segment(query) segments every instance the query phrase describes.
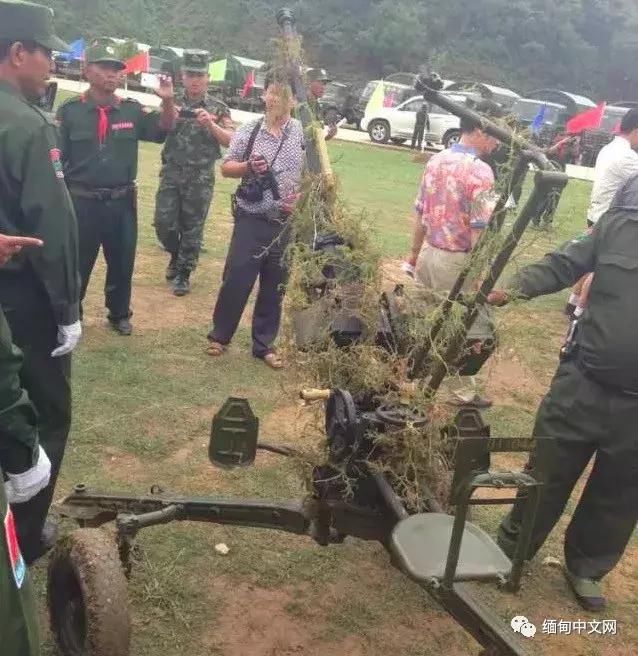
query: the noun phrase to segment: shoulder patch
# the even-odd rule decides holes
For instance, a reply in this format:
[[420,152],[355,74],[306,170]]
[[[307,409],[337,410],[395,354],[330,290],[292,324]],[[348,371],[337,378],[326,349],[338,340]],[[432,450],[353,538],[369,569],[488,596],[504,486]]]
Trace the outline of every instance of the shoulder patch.
[[20,590],[25,580],[27,571],[25,562],[22,556],[18,542],[13,513],[9,506],[4,521],[5,538],[8,549],[9,561],[16,587]]
[[52,148],[49,152],[49,156],[55,173],[56,178],[60,179],[64,179],[63,165],[61,159],[61,153],[60,149],[56,148]]

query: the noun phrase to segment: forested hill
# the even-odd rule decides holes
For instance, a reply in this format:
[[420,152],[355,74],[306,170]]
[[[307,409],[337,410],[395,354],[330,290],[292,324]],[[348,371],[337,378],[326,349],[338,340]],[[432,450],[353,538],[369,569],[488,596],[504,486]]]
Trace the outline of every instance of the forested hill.
[[539,86],[554,86],[609,99],[638,99],[638,2],[634,0],[299,0],[288,2],[284,0],[41,0],[55,9],[59,28],[66,39],[97,36],[131,37],[147,43],[208,48],[215,56],[232,53],[264,59],[267,55],[270,40],[276,33],[275,12],[286,3],[295,11],[310,64],[321,64],[343,80],[362,81],[399,70],[416,71],[426,63],[447,78],[471,77],[508,85],[523,93]]

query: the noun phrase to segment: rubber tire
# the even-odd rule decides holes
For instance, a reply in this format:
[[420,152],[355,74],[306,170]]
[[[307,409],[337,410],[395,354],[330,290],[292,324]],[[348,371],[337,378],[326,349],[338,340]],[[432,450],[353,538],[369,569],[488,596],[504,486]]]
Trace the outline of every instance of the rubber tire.
[[[60,652],[64,656],[130,656],[131,625],[128,602],[127,581],[122,568],[117,548],[113,539],[101,529],[78,529],[60,540],[52,552],[48,568],[48,599],[51,628]],[[78,611],[77,607],[74,614],[84,628],[77,631],[77,622],[73,622],[72,635],[64,631],[62,624],[62,609],[81,593],[81,608],[84,618],[77,618]]]
[[[372,142],[380,144],[385,144],[389,141],[390,137],[390,127],[387,121],[381,120],[374,120],[368,127],[368,133]],[[373,130],[376,125],[383,125],[385,129],[385,138],[380,140],[375,140],[372,135]]]
[[448,148],[453,138],[456,137],[455,144],[460,137],[460,130],[454,129],[447,132],[444,136],[442,144],[443,144],[444,148]]

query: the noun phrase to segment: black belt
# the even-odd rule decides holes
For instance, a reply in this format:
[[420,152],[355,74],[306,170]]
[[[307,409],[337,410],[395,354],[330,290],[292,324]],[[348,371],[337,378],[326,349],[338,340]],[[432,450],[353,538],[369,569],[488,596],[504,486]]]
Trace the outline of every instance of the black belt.
[[134,192],[136,188],[135,184],[123,186],[104,188],[100,188],[75,185],[71,183],[68,187],[71,194],[80,198],[92,199],[105,201],[106,200],[115,200],[127,197]]

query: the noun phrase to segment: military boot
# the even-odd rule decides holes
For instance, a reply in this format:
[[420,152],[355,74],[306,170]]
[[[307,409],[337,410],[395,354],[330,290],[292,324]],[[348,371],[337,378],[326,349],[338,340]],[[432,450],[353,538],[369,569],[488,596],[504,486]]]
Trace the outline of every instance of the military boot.
[[177,275],[177,253],[172,253],[169,263],[167,267],[165,276],[167,281],[171,281],[175,279]]
[[593,612],[601,611],[606,608],[606,601],[599,582],[591,579],[577,577],[573,574],[565,567],[564,572],[567,580],[578,602],[585,610]]
[[178,272],[173,282],[173,294],[176,296],[183,296],[189,293],[190,289],[189,272]]

